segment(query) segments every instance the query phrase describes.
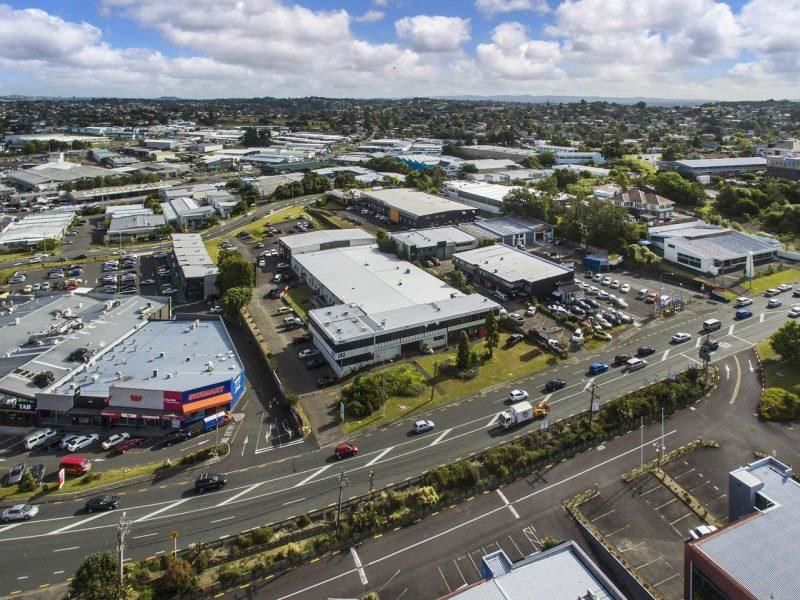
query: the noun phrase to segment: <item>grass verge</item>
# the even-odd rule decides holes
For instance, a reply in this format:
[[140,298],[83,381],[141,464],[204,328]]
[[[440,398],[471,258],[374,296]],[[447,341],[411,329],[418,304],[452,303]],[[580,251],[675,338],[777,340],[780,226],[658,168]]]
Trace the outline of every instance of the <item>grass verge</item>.
[[800,272],[796,269],[791,268],[768,275],[758,277],[752,280],[752,288],[748,282],[742,286],[747,292],[753,295],[759,295],[768,289],[783,284],[794,284],[800,281]]
[[305,284],[290,288],[284,295],[284,299],[293,309],[297,315],[301,317],[304,321],[307,320],[307,313],[311,306],[310,298],[311,294],[311,289]]
[[769,338],[757,344],[756,349],[760,358],[766,388],[774,387],[783,389],[790,392],[795,392],[795,386],[800,385],[800,370],[785,364],[777,353],[771,348]]

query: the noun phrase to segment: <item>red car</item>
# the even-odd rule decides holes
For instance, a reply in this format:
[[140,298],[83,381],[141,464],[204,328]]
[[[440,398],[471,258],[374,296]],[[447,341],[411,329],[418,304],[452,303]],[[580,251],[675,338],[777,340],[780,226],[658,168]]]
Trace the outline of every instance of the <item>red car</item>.
[[128,451],[132,449],[141,445],[144,439],[140,437],[133,437],[125,440],[121,443],[115,447],[114,452],[117,454],[123,454]]
[[354,456],[358,453],[358,448],[355,444],[343,443],[336,446],[335,451],[334,450],[336,459],[341,459]]

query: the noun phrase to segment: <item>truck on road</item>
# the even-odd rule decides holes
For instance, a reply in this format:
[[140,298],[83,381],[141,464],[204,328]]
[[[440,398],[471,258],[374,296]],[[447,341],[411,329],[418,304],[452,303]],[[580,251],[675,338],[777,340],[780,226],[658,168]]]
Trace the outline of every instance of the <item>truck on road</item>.
[[520,402],[512,405],[506,410],[502,412],[498,415],[498,421],[504,429],[527,422],[536,418],[541,418],[547,415],[550,407],[547,400],[543,400],[534,407],[529,401]]

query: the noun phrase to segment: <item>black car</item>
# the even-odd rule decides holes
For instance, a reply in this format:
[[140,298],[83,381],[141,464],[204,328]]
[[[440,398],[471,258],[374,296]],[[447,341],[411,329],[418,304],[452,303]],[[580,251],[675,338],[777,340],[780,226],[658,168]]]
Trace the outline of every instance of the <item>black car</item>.
[[524,339],[524,335],[519,333],[515,333],[508,337],[507,342],[506,341],[507,346],[512,346],[518,343]]
[[163,438],[162,441],[163,446],[169,446],[173,444],[182,442],[188,440],[193,436],[191,430],[177,429],[167,433]]
[[614,366],[616,366],[625,365],[630,358],[631,358],[629,355],[625,354],[619,354],[621,355],[616,355],[614,359]]
[[330,386],[335,384],[337,380],[335,377],[328,375],[321,377],[317,379],[317,387],[321,388]]
[[36,446],[35,450],[49,451],[60,446],[63,436],[57,435],[45,440],[41,445]]
[[322,367],[326,364],[324,361],[318,358],[314,358],[306,362],[306,368],[310,370],[314,370]]
[[544,389],[548,392],[552,392],[564,388],[566,385],[566,381],[562,379],[552,379],[545,384]]
[[[31,467],[30,472],[34,478],[35,483],[41,483],[43,479],[45,472],[45,466],[41,464],[37,464]],[[54,439],[58,439],[56,435]]]
[[91,513],[96,511],[111,510],[116,509],[120,504],[120,499],[118,496],[108,495],[103,495],[101,496],[95,497],[87,501],[85,505],[85,513]]
[[220,489],[225,485],[227,481],[225,477],[219,474],[209,473],[203,473],[195,480],[195,490],[200,493],[203,493],[210,490],[216,490]]
[[648,346],[644,346],[637,349],[637,356],[639,357],[643,357],[651,355],[655,353],[655,349],[652,347]]
[[708,339],[703,341],[700,348],[708,352],[712,352],[718,350],[719,346],[718,340]]

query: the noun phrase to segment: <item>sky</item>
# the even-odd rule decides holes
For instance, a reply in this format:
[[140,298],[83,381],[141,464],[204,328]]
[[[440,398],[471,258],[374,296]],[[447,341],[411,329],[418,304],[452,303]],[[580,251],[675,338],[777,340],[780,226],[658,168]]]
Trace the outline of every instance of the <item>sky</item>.
[[800,0],[120,0],[0,0],[0,94],[200,98],[273,96],[388,97],[509,94],[679,98],[732,100],[800,97]]

